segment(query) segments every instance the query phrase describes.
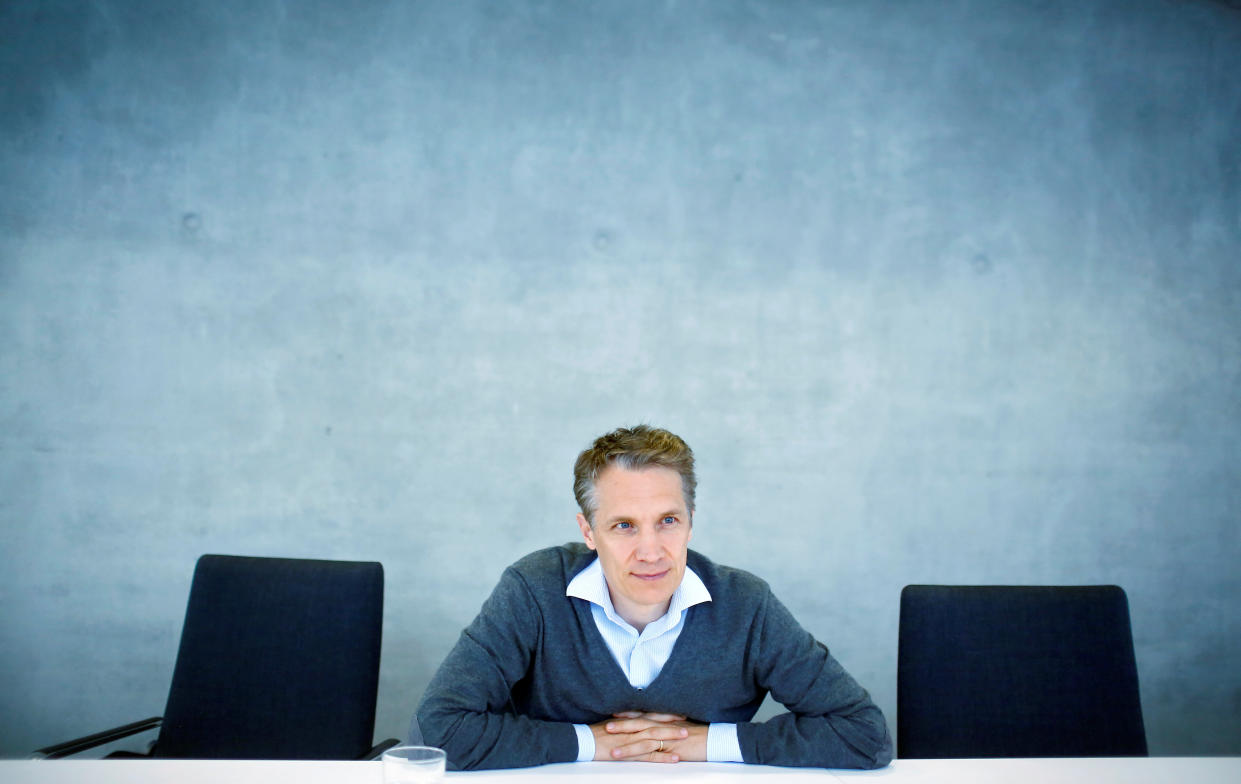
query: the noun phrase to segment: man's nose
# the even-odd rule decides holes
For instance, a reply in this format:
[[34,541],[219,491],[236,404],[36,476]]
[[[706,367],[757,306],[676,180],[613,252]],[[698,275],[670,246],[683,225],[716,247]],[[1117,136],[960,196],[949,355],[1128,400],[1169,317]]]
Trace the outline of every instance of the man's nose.
[[652,527],[645,527],[639,530],[636,552],[637,556],[640,560],[649,561],[659,560],[661,549],[656,528]]

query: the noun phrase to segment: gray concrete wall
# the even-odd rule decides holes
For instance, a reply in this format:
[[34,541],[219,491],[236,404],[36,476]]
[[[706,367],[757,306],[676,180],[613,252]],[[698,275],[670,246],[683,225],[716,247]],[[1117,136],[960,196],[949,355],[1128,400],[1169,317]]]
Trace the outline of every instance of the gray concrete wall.
[[162,711],[194,559],[205,552],[383,560],[388,584],[378,735],[400,735],[429,676],[506,564],[533,548],[576,538],[570,467],[577,452],[605,429],[647,420],[684,434],[701,460],[696,546],[714,559],[757,571],[894,715],[898,593],[907,582],[1117,583],[1129,590],[1151,749],[1158,754],[1241,753],[1241,481],[1241,12],[1227,3],[1200,1],[708,2],[12,2],[0,4],[0,747],[4,756]]

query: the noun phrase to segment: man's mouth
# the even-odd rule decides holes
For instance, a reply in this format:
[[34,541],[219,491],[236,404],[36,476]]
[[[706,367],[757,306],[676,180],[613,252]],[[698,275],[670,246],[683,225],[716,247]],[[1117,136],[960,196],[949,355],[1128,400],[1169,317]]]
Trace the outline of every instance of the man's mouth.
[[659,572],[646,574],[636,573],[631,573],[632,576],[643,581],[656,581],[666,576],[669,572],[669,570],[664,570]]

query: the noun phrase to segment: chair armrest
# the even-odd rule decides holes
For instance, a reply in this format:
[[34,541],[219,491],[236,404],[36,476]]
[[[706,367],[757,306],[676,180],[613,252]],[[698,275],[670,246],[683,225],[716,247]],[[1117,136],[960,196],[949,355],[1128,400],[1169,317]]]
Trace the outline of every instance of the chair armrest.
[[400,744],[399,740],[390,738],[379,743],[372,747],[365,755],[360,758],[363,760],[372,760],[377,758],[386,750]]
[[31,754],[32,759],[58,759],[148,730],[160,727],[163,719],[159,715],[76,739],[38,749]]

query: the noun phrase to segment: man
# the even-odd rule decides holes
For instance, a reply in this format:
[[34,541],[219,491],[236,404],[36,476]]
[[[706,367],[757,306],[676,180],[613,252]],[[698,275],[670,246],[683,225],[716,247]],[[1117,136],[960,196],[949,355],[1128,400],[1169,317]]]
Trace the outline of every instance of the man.
[[[571,761],[730,761],[776,765],[863,768],[883,767],[891,760],[891,742],[884,718],[865,692],[772,594],[766,583],[746,572],[719,565],[689,549],[696,486],[692,452],[682,439],[666,430],[642,426],[608,432],[580,455],[575,466],[575,493],[581,512],[576,517],[584,542],[540,550],[512,564],[429,684],[415,716],[423,742],[446,749],[450,765],[462,769],[516,767]],[[750,722],[768,692],[790,711],[762,723]]]

